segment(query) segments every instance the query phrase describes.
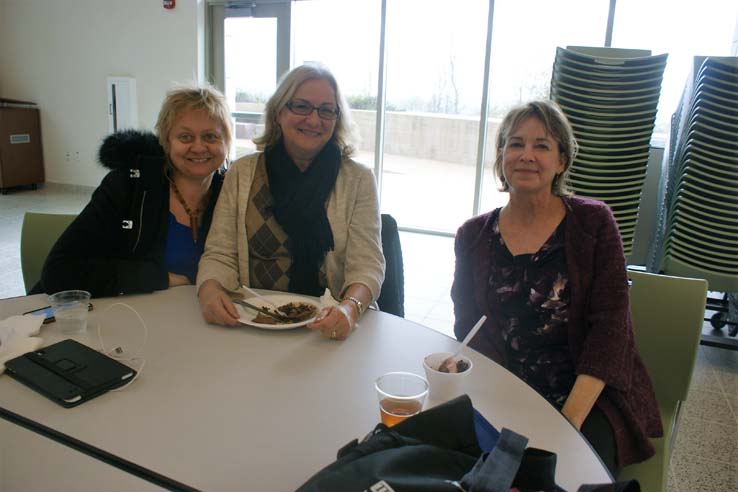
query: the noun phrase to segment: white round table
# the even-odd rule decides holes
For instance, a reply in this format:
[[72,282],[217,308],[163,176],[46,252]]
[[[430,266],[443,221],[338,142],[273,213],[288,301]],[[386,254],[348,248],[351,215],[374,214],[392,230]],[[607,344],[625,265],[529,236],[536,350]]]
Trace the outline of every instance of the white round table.
[[[148,325],[148,341],[144,349],[145,367],[139,379],[124,391],[107,393],[72,409],[64,409],[6,376],[0,376],[0,406],[85,442],[198,489],[209,491],[294,490],[335,458],[337,450],[356,437],[361,438],[380,421],[373,381],[388,371],[410,371],[423,375],[422,358],[432,352],[453,351],[458,342],[419,324],[377,311],[367,311],[355,333],[344,342],[330,341],[306,329],[272,331],[243,326],[232,328],[208,325],[202,319],[193,287],[187,286],[146,295],[94,300],[87,333],[73,338],[99,349],[96,328],[102,321],[106,342],[130,351],[140,342],[142,331],[134,314],[119,306],[104,314],[103,310],[115,302],[125,302],[136,309]],[[507,427],[530,438],[529,445],[558,453],[557,484],[572,491],[582,483],[610,483],[610,475],[580,433],[537,393],[500,366],[473,350],[466,350],[474,365],[467,390],[476,408],[498,429]],[[0,420],[0,463],[0,491],[59,489],[52,484],[62,476],[67,490],[153,490],[151,485],[31,433]],[[0,301],[0,319],[45,305],[45,295]],[[47,345],[65,338],[51,323],[40,332]]]

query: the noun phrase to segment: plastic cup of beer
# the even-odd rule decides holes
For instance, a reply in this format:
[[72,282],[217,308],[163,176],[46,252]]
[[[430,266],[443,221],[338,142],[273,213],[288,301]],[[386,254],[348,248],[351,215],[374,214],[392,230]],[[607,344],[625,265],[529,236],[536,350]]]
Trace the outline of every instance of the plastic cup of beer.
[[427,397],[429,386],[427,380],[421,376],[407,372],[390,372],[378,378],[374,383],[379,401],[381,422],[390,427],[421,411]]
[[49,302],[53,310],[58,329],[63,333],[71,334],[84,332],[87,327],[88,306],[91,295],[89,292],[81,290],[68,290],[55,293],[49,296]]

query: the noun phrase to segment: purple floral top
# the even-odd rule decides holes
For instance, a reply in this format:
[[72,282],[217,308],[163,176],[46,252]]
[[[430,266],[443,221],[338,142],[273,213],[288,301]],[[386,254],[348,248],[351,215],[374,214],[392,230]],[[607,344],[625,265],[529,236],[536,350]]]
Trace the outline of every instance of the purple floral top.
[[568,345],[568,315],[570,299],[570,292],[565,252],[565,219],[536,253],[513,256],[507,248],[499,231],[498,221],[494,222],[490,245],[493,250],[491,257],[498,260],[490,265],[489,286],[488,295],[497,297],[499,311],[496,322],[501,332],[507,354],[508,368],[558,408],[562,407],[572,388],[576,377],[574,364]]

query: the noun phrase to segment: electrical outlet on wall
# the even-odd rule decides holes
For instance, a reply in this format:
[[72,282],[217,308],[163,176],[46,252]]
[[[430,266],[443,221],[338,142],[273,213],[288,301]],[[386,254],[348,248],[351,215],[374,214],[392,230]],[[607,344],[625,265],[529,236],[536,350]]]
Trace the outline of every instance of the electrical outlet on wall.
[[65,155],[65,162],[69,163],[70,161],[71,163],[71,152],[66,152]]

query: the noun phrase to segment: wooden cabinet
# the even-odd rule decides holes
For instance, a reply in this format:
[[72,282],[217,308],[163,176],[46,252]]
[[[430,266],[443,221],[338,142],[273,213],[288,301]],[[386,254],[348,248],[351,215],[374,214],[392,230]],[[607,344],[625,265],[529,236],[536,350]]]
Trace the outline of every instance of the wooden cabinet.
[[34,107],[28,107],[31,103],[26,103],[4,99],[0,99],[0,192],[6,194],[8,188],[31,185],[35,187],[38,183],[43,183],[45,179],[40,126],[39,110]]

